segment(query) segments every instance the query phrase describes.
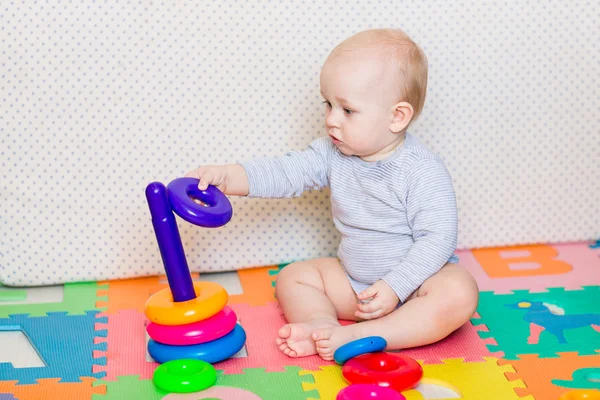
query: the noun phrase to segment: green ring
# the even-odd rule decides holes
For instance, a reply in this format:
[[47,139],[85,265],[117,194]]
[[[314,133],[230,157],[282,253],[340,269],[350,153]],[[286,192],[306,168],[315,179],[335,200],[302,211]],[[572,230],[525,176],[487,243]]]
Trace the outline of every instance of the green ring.
[[153,375],[153,381],[156,386],[168,392],[185,393],[200,391],[210,387],[216,383],[217,375],[215,368],[210,364],[201,360],[191,359],[179,359],[166,362],[158,366]]

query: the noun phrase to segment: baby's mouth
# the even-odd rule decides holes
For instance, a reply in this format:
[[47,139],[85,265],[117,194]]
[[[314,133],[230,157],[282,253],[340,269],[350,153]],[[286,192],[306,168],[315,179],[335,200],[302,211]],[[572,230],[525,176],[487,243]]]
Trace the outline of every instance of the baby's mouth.
[[341,140],[338,139],[332,135],[329,135],[329,136],[332,141],[334,145],[339,145],[337,144],[341,143]]

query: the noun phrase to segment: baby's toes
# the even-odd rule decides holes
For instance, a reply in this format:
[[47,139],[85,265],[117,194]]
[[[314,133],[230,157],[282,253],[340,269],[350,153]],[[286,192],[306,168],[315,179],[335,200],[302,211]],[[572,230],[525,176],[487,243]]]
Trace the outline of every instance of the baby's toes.
[[[327,360],[332,360],[333,358],[333,354],[330,343],[323,343],[321,347],[319,347],[318,341],[317,343],[317,349],[316,347],[317,352],[322,359]],[[324,341],[324,340],[320,342],[330,342],[328,341]]]
[[284,353],[289,356],[293,358],[298,356],[298,354],[295,350],[289,349],[289,352]]
[[324,340],[328,340],[327,341],[331,338],[333,330],[332,328],[326,328],[324,329],[319,329],[314,331],[312,335],[313,340],[317,343],[317,347],[318,345],[318,341]]

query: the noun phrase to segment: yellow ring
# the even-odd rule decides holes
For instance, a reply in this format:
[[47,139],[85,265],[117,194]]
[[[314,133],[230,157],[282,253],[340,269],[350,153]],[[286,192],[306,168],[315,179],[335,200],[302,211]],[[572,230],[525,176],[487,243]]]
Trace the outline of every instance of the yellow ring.
[[194,282],[194,287],[196,298],[183,302],[174,302],[170,288],[164,289],[154,294],[146,301],[145,308],[145,313],[148,319],[153,322],[162,325],[182,325],[204,320],[216,314],[224,308],[228,300],[228,295],[225,289],[219,284],[212,282]]

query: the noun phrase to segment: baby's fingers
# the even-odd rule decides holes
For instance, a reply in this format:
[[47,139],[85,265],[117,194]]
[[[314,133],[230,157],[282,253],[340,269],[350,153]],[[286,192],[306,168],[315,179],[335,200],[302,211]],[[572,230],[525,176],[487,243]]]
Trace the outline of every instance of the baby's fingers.
[[374,319],[379,317],[383,315],[384,311],[380,308],[372,312],[368,312],[356,311],[355,315],[359,318],[363,319],[364,320]]
[[211,170],[207,169],[205,170],[201,170],[199,173],[199,179],[200,181],[198,187],[201,190],[205,190],[207,189],[209,185],[213,185],[221,183],[219,182],[214,182],[217,180],[214,173]]
[[377,290],[372,286],[368,288],[359,293],[357,296],[359,300],[363,300],[374,297],[377,293]]
[[377,310],[382,308],[379,300],[375,299],[367,303],[358,303],[358,310],[364,313],[371,313]]

